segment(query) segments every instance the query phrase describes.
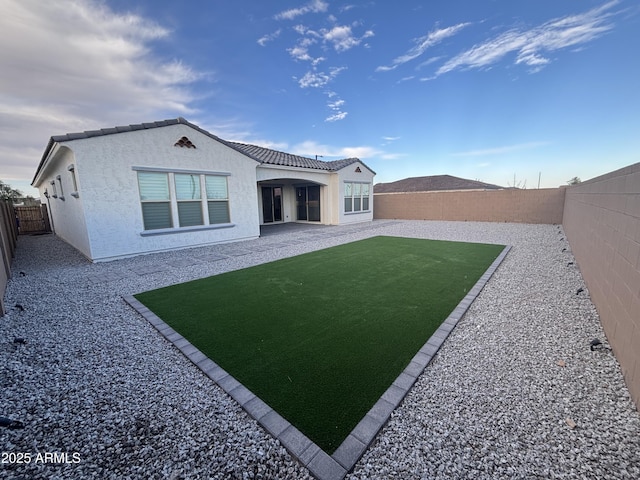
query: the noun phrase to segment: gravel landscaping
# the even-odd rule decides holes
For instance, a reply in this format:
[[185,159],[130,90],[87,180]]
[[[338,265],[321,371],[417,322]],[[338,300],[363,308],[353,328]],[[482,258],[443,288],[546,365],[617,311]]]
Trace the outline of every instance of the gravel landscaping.
[[[259,240],[154,254],[93,265],[54,235],[20,237],[5,300],[9,312],[0,319],[0,371],[2,416],[23,422],[24,429],[0,428],[1,478],[120,479],[124,478],[215,479],[304,479],[312,476],[231,399],[121,298],[127,295],[377,235],[388,235],[505,244],[513,246],[507,257],[347,479],[482,478],[640,479],[640,417],[624,384],[619,366],[608,346],[595,309],[560,226],[454,222],[380,221],[369,224],[335,227],[293,225],[269,226]],[[605,348],[589,349],[593,338],[601,339]]]

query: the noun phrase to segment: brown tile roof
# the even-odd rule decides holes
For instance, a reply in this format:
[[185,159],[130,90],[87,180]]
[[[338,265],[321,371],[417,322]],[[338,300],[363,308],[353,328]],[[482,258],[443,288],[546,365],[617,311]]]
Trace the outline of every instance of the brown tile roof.
[[433,176],[413,177],[392,182],[375,184],[373,189],[375,193],[392,193],[415,192],[433,191],[454,190],[461,190],[482,189],[487,190],[502,189],[503,187],[474,180],[470,180],[449,175],[437,175]]
[[225,141],[226,144],[261,163],[272,165],[280,165],[284,166],[315,169],[329,171],[337,171],[353,163],[360,161],[358,158],[351,158],[332,161],[323,161],[311,158],[300,156],[253,145],[236,142]]
[[[33,179],[32,184],[36,179],[49,153],[56,142],[64,142],[133,131],[150,129],[179,124],[184,124],[217,141],[245,155],[262,164],[279,165],[292,167],[316,169],[328,171],[336,171],[358,161],[365,164],[357,158],[349,158],[327,162],[277,151],[258,146],[228,141],[216,136],[183,118],[179,117],[174,119],[116,127],[52,136],[47,145]],[[194,145],[189,145],[194,148]]]

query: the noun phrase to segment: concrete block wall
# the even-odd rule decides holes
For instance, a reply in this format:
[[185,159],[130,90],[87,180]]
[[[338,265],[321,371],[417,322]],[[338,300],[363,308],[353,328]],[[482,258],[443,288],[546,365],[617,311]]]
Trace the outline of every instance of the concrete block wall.
[[387,219],[507,222],[525,223],[562,224],[593,302],[597,309],[608,340],[620,365],[632,398],[640,410],[640,163],[638,163],[584,182],[575,186],[555,189],[525,190],[423,192],[412,193],[374,194],[374,219]]
[[636,405],[640,408],[640,162],[568,188],[566,192],[563,226],[572,250],[598,312],[608,340],[621,366],[624,377]]
[[394,193],[374,194],[374,219],[385,219],[436,220],[502,222],[547,224],[562,224],[563,215],[565,188],[549,189],[521,190],[516,189],[498,190],[447,191],[427,192]]

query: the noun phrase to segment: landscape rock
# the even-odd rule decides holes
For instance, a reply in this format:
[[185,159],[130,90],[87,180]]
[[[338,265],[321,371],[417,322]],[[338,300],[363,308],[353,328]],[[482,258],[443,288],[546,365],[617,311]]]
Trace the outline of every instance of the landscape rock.
[[[381,221],[349,226],[284,225],[282,229],[266,228],[261,239],[142,256],[93,265],[55,235],[20,236],[4,304],[17,305],[0,318],[0,415],[23,422],[25,429],[0,429],[1,452],[69,453],[71,463],[2,463],[0,477],[15,479],[53,478],[308,479],[312,475],[228,396],[121,299],[126,295],[251,266],[376,235],[390,235],[513,245],[512,250],[350,474],[347,479],[572,478],[640,479],[640,417],[631,400],[616,359],[609,349],[590,350],[590,340],[600,338],[605,346],[607,340],[578,268],[566,268],[573,258],[560,226],[461,222]],[[564,368],[549,368],[560,359],[565,362]],[[572,429],[565,420],[570,419],[578,426]]]

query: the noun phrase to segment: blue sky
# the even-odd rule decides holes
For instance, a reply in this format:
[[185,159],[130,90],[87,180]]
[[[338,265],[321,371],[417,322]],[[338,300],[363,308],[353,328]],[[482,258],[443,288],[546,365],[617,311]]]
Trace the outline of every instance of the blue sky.
[[180,117],[182,116],[221,137],[326,160],[357,156],[377,172],[376,183],[414,176],[449,174],[506,186],[557,187],[576,175],[584,180],[640,161],[640,55],[640,5],[634,0],[555,0],[329,1],[119,0],[1,0],[0,5],[0,165],[0,179],[32,195],[29,185],[50,135]]

